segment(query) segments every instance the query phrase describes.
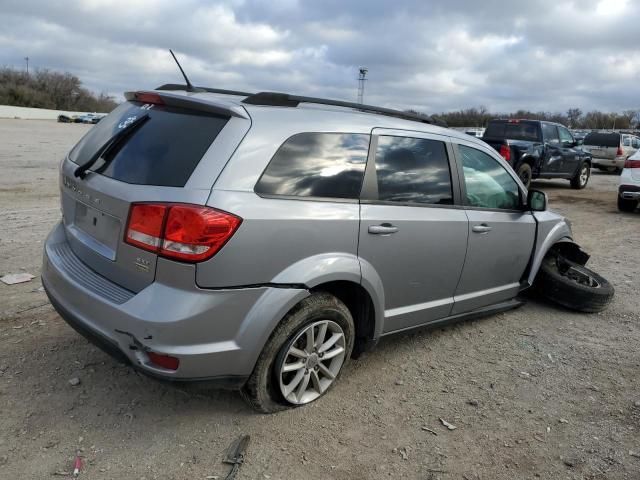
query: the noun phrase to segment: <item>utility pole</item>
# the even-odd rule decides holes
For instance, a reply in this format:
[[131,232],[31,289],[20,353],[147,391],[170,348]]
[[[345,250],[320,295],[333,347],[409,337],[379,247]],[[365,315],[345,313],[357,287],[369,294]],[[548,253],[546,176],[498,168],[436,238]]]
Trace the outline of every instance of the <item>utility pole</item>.
[[360,67],[359,71],[358,86],[358,97],[357,101],[360,105],[361,104],[363,103],[364,91],[365,87],[366,75],[368,73],[368,69],[365,67]]
[[28,77],[29,73],[29,57],[27,56],[28,57],[24,57],[24,59],[26,62],[26,72]]

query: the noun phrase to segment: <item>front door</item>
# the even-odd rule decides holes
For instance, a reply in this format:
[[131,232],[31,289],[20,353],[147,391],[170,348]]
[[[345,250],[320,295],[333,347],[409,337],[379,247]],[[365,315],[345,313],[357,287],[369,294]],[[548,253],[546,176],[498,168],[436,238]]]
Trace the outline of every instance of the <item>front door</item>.
[[563,173],[568,174],[572,174],[578,171],[581,158],[576,148],[576,143],[570,131],[566,127],[557,126],[558,129],[563,159]]
[[463,208],[453,206],[459,197],[456,172],[451,172],[452,154],[447,137],[414,132],[374,129],[361,202],[361,221],[358,253],[362,263],[368,263],[378,273],[384,289],[385,317],[384,333],[394,331],[430,322],[449,315],[453,305],[453,297],[463,266],[467,244],[468,222]]
[[511,299],[518,293],[521,279],[531,256],[536,232],[536,222],[531,212],[522,210],[524,193],[516,181],[514,176],[492,150],[478,145],[461,141],[453,146],[462,178],[461,187],[469,223],[469,238],[466,258],[459,284],[455,292],[453,314],[459,314]]

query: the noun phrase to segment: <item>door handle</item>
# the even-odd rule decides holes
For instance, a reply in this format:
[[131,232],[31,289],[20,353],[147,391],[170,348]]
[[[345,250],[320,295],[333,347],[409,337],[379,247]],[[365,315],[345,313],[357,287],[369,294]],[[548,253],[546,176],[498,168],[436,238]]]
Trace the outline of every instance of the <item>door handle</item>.
[[368,227],[368,233],[372,234],[381,235],[387,235],[392,234],[398,232],[399,228],[388,223],[384,223],[380,225],[372,225]]
[[493,228],[486,224],[479,224],[481,225],[476,225],[472,227],[472,231],[476,233],[481,233],[481,234],[490,232]]

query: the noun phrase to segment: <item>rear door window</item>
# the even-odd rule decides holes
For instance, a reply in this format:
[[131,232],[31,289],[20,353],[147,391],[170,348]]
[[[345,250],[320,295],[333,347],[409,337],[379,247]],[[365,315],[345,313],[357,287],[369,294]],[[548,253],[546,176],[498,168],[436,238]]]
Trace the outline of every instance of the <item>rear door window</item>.
[[393,202],[448,205],[453,204],[452,182],[445,142],[428,139],[389,136],[379,136],[376,157],[376,170],[379,200]]
[[259,194],[306,197],[357,199],[360,193],[367,159],[370,136],[365,134],[320,133],[301,133],[291,137],[279,148],[256,185],[255,192]]
[[205,153],[227,122],[229,118],[207,113],[160,105],[147,106],[143,109],[143,103],[129,101],[120,105],[110,114],[93,127],[72,150],[69,156],[71,161],[78,164],[84,163],[128,122],[146,113],[151,117],[105,157],[97,161],[91,170],[100,174],[126,183],[135,184],[180,187],[184,186]]

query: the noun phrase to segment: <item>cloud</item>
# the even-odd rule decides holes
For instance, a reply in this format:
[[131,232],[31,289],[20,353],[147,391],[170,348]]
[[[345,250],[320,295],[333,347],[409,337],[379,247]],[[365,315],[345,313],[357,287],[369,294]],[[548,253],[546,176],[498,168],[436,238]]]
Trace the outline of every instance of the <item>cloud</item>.
[[5,0],[0,5],[0,64],[22,66],[27,55],[32,66],[69,71],[79,76],[88,88],[117,95],[130,89],[145,88],[182,80],[166,49],[174,48],[194,84],[255,91],[271,90],[355,100],[359,65],[369,67],[365,102],[435,112],[484,105],[495,112],[521,109],[563,111],[570,107],[616,111],[640,107],[636,86],[640,71],[640,55],[637,50],[640,3],[623,0],[542,0],[535,2],[450,0],[389,2],[381,0],[303,2],[296,0],[229,0],[225,1],[185,0],[178,2],[147,0],[71,0],[63,2]]

